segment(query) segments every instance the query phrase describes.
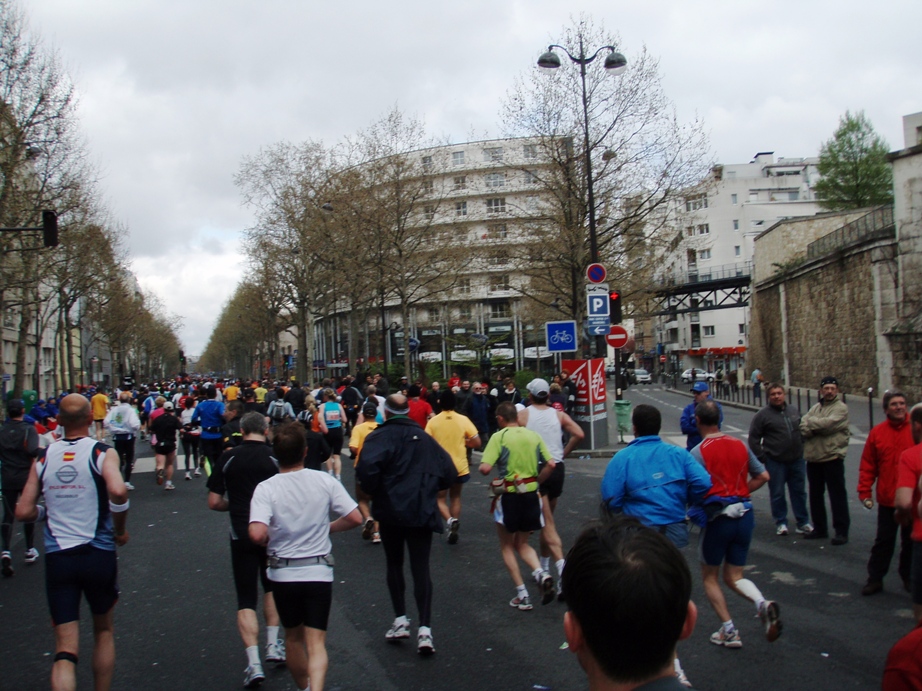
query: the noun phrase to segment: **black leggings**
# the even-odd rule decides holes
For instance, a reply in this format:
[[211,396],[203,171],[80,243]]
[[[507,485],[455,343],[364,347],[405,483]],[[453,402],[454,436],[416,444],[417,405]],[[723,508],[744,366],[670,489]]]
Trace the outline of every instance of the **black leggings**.
[[[2,526],[0,526],[0,535],[2,535],[2,547],[3,551],[9,551],[10,547],[15,508],[24,487],[3,487],[2,492],[3,513],[2,520]],[[34,548],[34,523],[24,523],[23,528],[27,550]]]
[[223,452],[223,438],[214,439],[200,438],[200,459],[203,466],[206,458],[212,469],[215,467]]
[[406,588],[403,568],[405,543],[409,553],[411,573],[414,581],[414,596],[419,613],[419,626],[430,626],[432,596],[433,590],[429,566],[432,537],[432,531],[425,527],[405,527],[392,524],[380,523],[380,533],[387,564],[387,583],[396,617],[406,616],[405,588]]
[[[198,464],[199,450],[199,435],[182,435],[181,439],[185,460],[185,470],[188,472],[196,468]],[[192,460],[192,463],[190,467],[190,455]]]
[[119,457],[121,467],[124,481],[129,483],[135,460],[135,440],[132,436],[130,439],[114,439],[114,447]]

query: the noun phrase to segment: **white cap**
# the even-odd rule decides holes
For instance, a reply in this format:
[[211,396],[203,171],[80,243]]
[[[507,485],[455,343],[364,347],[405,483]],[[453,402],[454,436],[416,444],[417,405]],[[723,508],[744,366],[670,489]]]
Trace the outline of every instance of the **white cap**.
[[528,383],[526,388],[534,397],[545,397],[549,392],[549,385],[546,380],[539,378],[535,378]]

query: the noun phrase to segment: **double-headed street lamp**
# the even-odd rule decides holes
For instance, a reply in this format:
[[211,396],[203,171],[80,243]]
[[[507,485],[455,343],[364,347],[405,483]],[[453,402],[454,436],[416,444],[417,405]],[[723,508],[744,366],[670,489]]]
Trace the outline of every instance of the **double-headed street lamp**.
[[[620,75],[626,70],[627,60],[614,46],[603,46],[587,57],[584,48],[582,36],[579,37],[579,56],[574,56],[563,46],[553,44],[538,58],[537,65],[545,69],[556,69],[562,66],[560,58],[554,49],[561,49],[571,61],[579,65],[580,69],[582,96],[584,145],[589,222],[590,258],[591,263],[600,262],[597,235],[590,142],[588,98],[586,86],[586,66],[591,63],[605,50],[609,51],[604,60],[604,67],[611,75]],[[604,336],[597,336],[597,353],[604,354]]]

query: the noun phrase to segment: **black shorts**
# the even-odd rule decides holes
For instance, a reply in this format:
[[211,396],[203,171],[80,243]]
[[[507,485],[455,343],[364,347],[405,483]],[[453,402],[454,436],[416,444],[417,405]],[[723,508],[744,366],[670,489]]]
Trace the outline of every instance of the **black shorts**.
[[257,582],[261,581],[264,593],[272,592],[273,582],[266,575],[267,555],[265,547],[259,546],[246,539],[231,539],[231,558],[233,575],[237,598],[237,610],[248,609],[256,610],[258,601],[258,587]]
[[912,541],[911,578],[910,576],[912,603],[916,605],[922,605],[922,542]]
[[295,628],[302,625],[315,629],[326,631],[332,600],[332,582],[310,581],[312,582],[273,582],[273,593],[277,610],[282,624],[286,629]]
[[458,475],[456,479],[453,484],[464,484],[469,482],[471,478],[470,472],[463,475]]
[[494,511],[494,522],[501,523],[509,533],[521,532],[529,532],[541,530],[544,526],[541,502],[538,492],[530,492],[526,494],[508,493],[502,495]]
[[551,499],[555,499],[561,496],[564,484],[565,474],[565,468],[563,460],[556,463],[556,464],[549,478],[539,486],[539,490],[542,496],[546,496]]
[[335,428],[329,428],[325,438],[331,449],[332,455],[340,455],[342,450],[344,436],[342,427],[337,427]]
[[80,596],[85,595],[91,611],[95,616],[107,613],[118,600],[119,590],[117,582],[117,556],[115,551],[104,550],[88,545],[62,551],[47,553],[45,567],[46,593],[52,620],[54,626],[79,620]]
[[163,455],[167,455],[176,452],[177,448],[176,444],[170,445],[162,445],[158,444],[154,446],[155,454]]

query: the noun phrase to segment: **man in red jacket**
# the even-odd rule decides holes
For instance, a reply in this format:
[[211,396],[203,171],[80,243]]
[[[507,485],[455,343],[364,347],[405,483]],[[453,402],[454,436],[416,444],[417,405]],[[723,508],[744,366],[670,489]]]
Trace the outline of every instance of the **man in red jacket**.
[[900,527],[894,517],[899,458],[903,451],[914,445],[904,393],[889,391],[884,395],[882,403],[887,419],[874,427],[869,434],[862,453],[859,470],[858,495],[866,509],[873,509],[872,488],[875,482],[878,508],[877,531],[868,564],[868,580],[861,592],[866,596],[875,594],[883,590],[883,579],[887,572],[894,552],[898,532],[901,544],[898,571],[907,592],[910,588],[910,572],[912,556],[911,525]]

